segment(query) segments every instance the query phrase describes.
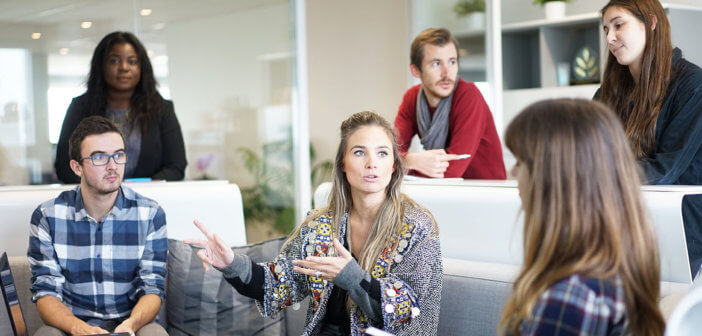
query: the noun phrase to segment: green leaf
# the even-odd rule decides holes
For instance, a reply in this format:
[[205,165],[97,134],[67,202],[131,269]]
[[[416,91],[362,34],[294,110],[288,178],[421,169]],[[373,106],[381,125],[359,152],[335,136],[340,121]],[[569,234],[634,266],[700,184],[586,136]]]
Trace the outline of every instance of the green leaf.
[[586,68],[587,66],[585,62],[584,62],[582,58],[578,57],[576,57],[576,61],[577,65],[581,68]]
[[575,73],[579,76],[581,77],[579,78],[585,78],[586,76],[584,70],[580,68],[576,67],[577,68],[574,68]]

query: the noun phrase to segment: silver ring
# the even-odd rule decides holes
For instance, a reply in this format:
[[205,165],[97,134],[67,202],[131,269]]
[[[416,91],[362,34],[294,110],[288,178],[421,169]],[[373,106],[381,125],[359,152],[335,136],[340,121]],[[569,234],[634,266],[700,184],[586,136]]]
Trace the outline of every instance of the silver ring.
[[321,277],[322,273],[321,271],[317,270],[317,272],[316,270],[314,274],[317,278]]
[[209,257],[209,254],[207,250],[205,248],[204,253],[206,257]]

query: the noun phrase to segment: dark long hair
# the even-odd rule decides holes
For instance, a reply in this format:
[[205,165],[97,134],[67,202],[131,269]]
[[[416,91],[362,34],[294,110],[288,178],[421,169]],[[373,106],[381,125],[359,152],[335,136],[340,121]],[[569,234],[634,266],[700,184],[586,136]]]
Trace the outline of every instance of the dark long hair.
[[134,90],[130,102],[130,116],[128,120],[133,129],[135,125],[139,125],[143,134],[147,132],[152,123],[156,121],[163,99],[156,88],[157,84],[149,58],[145,48],[136,36],[128,32],[117,31],[106,35],[99,43],[95,50],[92,58],[86,93],[89,109],[87,115],[96,115],[107,116],[107,101],[108,89],[104,77],[104,70],[110,50],[115,44],[129,43],[136,50],[140,68],[140,79]]
[[[609,53],[603,77],[599,99],[614,109],[621,119],[625,127],[625,132],[633,151],[637,158],[642,158],[651,154],[655,147],[656,122],[669,85],[671,76],[672,48],[670,32],[670,25],[665,12],[658,0],[611,0],[601,11],[602,16],[610,7],[617,7],[626,10],[645,25],[646,36],[645,47],[643,52],[642,63],[637,85],[627,67],[619,64],[611,52]],[[651,16],[656,16],[657,22],[653,30]]]
[[513,119],[506,130],[505,143],[521,165],[520,180],[525,181],[520,187],[524,217],[524,266],[514,284],[513,292],[504,309],[500,325],[506,332],[517,334],[520,323],[531,316],[532,310],[541,295],[557,281],[574,274],[601,279],[607,279],[617,276],[621,279],[627,311],[629,335],[662,335],[665,322],[658,306],[660,273],[657,243],[642,198],[640,188],[641,176],[618,117],[602,103],[579,99],[542,100],[529,106]]

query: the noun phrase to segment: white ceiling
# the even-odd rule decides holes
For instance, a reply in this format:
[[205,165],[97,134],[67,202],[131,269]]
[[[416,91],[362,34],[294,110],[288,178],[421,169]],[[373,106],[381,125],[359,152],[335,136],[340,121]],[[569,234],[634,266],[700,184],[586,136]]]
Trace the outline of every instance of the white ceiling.
[[[235,12],[276,4],[287,3],[292,0],[109,0],[0,0],[0,48],[21,48],[53,54],[61,48],[69,48],[72,53],[90,54],[101,38],[108,33],[117,30],[137,31],[138,35],[147,48],[158,53],[163,40],[159,38],[159,31],[173,23],[229,14]],[[143,8],[153,9],[151,16],[141,16],[137,13]],[[94,23],[90,29],[81,29],[80,24],[84,21],[90,21]],[[43,36],[38,40],[31,40],[31,33],[40,32]]]

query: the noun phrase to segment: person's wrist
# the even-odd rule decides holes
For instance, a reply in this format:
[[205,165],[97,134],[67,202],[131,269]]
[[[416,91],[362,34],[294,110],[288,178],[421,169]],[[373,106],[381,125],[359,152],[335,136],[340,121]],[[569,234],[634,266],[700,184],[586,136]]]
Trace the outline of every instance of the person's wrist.
[[126,327],[127,327],[133,331],[134,331],[135,328],[134,327],[135,322],[133,318],[134,317],[130,317],[126,319],[121,323]]
[[122,332],[126,331],[130,333],[134,333],[136,331],[135,320],[131,317],[130,317],[126,319],[116,328],[114,332]]
[[352,259],[345,265],[333,281],[337,285],[341,288],[348,290],[354,286],[359,285],[365,274],[366,273],[354,259]]
[[248,279],[250,273],[251,263],[250,259],[244,255],[234,253],[234,256],[231,263],[222,268],[214,267],[218,270],[223,274],[225,278],[231,278],[240,277],[242,281],[246,283],[245,279]]
[[405,161],[405,168],[409,170],[410,169],[416,169],[414,160],[415,158],[415,153],[408,153],[410,152],[406,153],[404,157]]
[[74,317],[74,322],[71,328],[70,329],[70,334],[75,335],[85,334],[84,333],[84,331],[91,327],[90,325],[83,321],[79,319]]

